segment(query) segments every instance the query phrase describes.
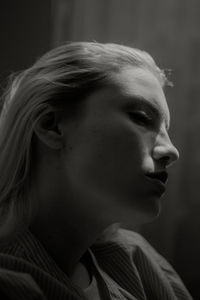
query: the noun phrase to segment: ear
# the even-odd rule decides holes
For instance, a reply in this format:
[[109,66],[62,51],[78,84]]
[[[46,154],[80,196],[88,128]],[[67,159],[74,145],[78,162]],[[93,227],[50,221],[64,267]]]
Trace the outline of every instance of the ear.
[[48,112],[40,117],[35,126],[34,131],[39,140],[43,143],[50,148],[55,150],[58,149],[62,148],[63,144],[63,128],[61,125],[61,121],[59,117],[56,112],[52,111],[53,112]]

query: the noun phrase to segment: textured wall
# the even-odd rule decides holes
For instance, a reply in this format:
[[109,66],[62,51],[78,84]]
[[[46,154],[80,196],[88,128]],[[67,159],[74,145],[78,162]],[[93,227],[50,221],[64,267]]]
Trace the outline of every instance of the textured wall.
[[196,0],[109,0],[54,0],[53,16],[54,20],[54,30],[52,34],[52,45],[57,45],[66,40],[70,41],[81,40],[112,41],[126,44],[145,49],[151,53],[161,67],[173,69],[171,79],[174,83],[174,88],[166,92],[171,112],[171,135],[180,152],[180,160],[171,171],[171,179],[169,183],[169,190],[163,200],[163,211],[160,217],[152,224],[145,226],[142,230],[144,234],[155,246],[161,253],[167,257],[179,272],[196,300],[200,298],[199,286],[200,282],[199,270],[200,266],[200,198],[199,194],[200,180],[199,174],[200,170],[200,2]]

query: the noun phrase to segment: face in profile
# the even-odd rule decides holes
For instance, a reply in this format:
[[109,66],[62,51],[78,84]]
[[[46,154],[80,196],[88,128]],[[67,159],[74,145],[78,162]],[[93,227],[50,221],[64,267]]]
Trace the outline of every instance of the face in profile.
[[160,198],[165,193],[167,178],[167,167],[178,158],[178,152],[171,142],[168,133],[170,117],[166,99],[159,81],[149,70],[129,67],[112,76],[111,84],[93,93],[86,99],[82,118],[72,124],[70,128],[66,129],[66,148],[63,160],[64,179],[69,192],[69,186],[80,208],[84,211],[88,211],[97,217],[105,216],[119,222],[121,217],[129,214],[133,216],[140,215],[147,219],[157,216],[160,209]]

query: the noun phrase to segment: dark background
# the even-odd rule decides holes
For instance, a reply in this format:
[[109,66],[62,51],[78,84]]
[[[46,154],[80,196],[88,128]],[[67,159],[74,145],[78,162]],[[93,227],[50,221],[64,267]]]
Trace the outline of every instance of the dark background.
[[174,88],[168,89],[166,93],[171,113],[171,136],[180,153],[180,159],[170,172],[169,189],[163,200],[163,210],[159,218],[151,224],[143,226],[140,230],[159,252],[167,258],[179,273],[195,299],[200,299],[200,198],[199,194],[200,182],[200,45],[200,1],[196,0],[84,0],[20,0],[14,1],[2,0],[0,12],[0,35],[1,39],[0,58],[0,85],[3,92],[7,76],[11,73],[27,67],[38,57],[51,48],[60,44],[64,41],[91,40],[102,42],[117,42],[147,50],[161,67],[173,70],[170,78],[174,83]]

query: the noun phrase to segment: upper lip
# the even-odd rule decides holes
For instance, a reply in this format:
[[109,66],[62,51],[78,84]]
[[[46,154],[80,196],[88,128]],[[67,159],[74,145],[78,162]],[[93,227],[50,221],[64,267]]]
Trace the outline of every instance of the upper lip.
[[164,184],[166,184],[168,179],[168,173],[165,171],[158,171],[154,172],[149,172],[145,175],[152,179],[158,180]]

